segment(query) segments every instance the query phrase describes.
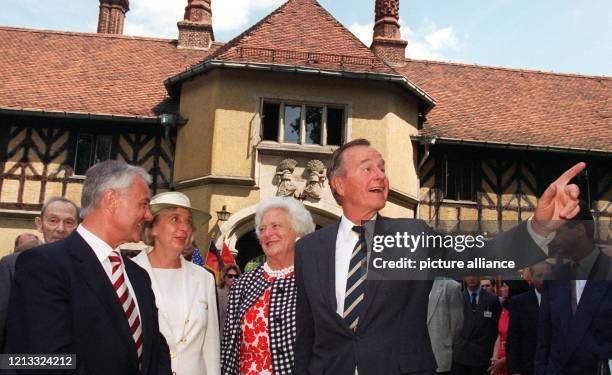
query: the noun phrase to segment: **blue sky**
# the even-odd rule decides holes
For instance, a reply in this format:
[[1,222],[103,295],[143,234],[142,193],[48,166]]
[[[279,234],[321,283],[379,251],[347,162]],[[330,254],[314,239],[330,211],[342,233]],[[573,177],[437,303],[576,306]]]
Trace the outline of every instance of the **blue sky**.
[[[609,0],[402,0],[400,12],[403,37],[409,41],[408,56],[415,58],[569,73],[612,76],[612,7]],[[89,32],[95,32],[99,0],[2,0],[3,11],[0,15],[0,25]],[[177,38],[176,21],[181,19],[187,0],[130,0],[131,10],[127,15],[125,33],[129,35],[153,36]],[[217,41],[227,41],[280,5],[284,0],[213,0],[213,25]],[[337,19],[369,45],[374,15],[374,0],[319,0]]]

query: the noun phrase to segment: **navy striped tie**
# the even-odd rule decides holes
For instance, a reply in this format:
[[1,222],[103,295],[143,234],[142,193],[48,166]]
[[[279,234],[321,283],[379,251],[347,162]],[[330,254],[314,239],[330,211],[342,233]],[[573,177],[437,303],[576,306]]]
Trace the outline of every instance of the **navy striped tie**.
[[366,252],[367,252],[364,227],[358,226],[354,226],[352,229],[359,234],[359,239],[353,250],[350,261],[348,277],[347,276],[346,292],[345,296],[343,317],[349,327],[354,331],[357,327],[359,319],[363,309],[363,303],[365,287],[366,271]]

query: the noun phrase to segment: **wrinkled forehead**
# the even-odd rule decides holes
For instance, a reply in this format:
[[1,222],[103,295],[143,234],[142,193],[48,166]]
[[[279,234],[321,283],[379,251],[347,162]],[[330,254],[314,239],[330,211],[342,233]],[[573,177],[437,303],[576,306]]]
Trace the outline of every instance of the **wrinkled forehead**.
[[372,147],[363,145],[364,146],[355,146],[348,149],[343,153],[343,160],[346,165],[356,166],[365,162],[371,161],[377,163],[384,163],[384,159],[379,151]]
[[70,217],[77,218],[77,212],[75,207],[71,204],[67,202],[61,201],[57,201],[48,205],[45,210],[43,217],[43,219],[53,217]]

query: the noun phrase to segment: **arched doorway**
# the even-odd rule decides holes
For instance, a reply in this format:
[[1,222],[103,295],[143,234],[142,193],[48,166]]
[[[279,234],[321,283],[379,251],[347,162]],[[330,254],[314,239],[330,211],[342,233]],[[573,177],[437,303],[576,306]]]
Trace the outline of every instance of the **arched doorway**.
[[236,249],[238,253],[236,261],[241,270],[246,271],[245,266],[251,261],[262,256],[263,255],[263,251],[260,245],[254,230],[248,232],[241,237],[240,237],[236,244]]

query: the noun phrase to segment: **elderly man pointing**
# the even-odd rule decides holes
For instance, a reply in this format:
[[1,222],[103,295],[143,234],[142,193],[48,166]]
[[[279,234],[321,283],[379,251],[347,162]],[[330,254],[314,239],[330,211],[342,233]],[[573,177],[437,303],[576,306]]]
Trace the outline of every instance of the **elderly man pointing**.
[[[381,154],[364,139],[358,139],[347,143],[333,153],[328,170],[328,178],[333,194],[343,211],[340,221],[302,238],[296,245],[296,282],[298,290],[297,309],[296,374],[372,375],[379,374],[435,374],[436,362],[431,347],[426,321],[429,294],[432,282],[411,280],[389,282],[370,280],[365,277],[368,234],[393,221],[379,215],[378,211],[385,206],[389,191],[389,181],[385,172],[385,162]],[[534,248],[539,248],[531,238],[546,243],[546,237],[557,229],[561,220],[573,217],[579,210],[578,204],[579,188],[568,183],[586,166],[581,162],[566,172],[548,188],[540,199],[533,219],[518,228],[517,236],[528,239]],[[421,220],[405,221],[411,232],[418,234],[429,229]]]

